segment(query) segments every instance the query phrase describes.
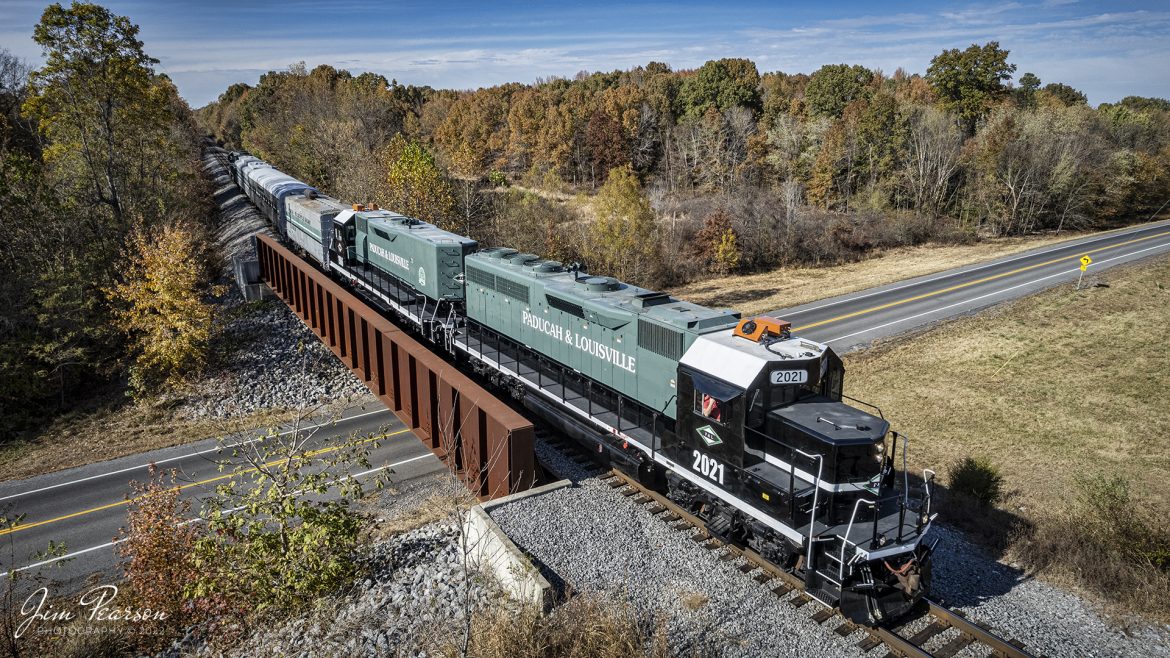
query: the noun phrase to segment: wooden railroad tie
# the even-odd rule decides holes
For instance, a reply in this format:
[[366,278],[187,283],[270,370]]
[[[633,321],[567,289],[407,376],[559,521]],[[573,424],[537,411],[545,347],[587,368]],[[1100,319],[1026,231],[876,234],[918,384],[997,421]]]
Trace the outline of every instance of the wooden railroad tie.
[[636,495],[640,493],[637,488],[629,488],[628,490],[624,490],[619,493],[628,498]]
[[961,633],[952,639],[937,651],[933,653],[936,658],[951,658],[974,642],[974,639],[967,635]]
[[646,504],[652,500],[648,495],[647,497],[644,493],[640,493],[639,495],[633,498],[634,502],[641,504]]
[[830,618],[835,614],[833,609],[827,608],[822,608],[811,615],[811,619],[817,624],[821,624]]
[[941,620],[936,620],[909,638],[909,642],[920,647],[930,639],[946,630],[951,625]]
[[804,593],[799,593],[795,598],[790,599],[790,603],[796,608],[800,608],[809,603],[812,599]]
[[773,576],[766,571],[762,571],[752,578],[758,583],[763,584],[773,579]]
[[619,478],[615,477],[610,480],[606,480],[607,485],[612,488],[615,489],[626,486],[626,483]]
[[857,625],[848,620],[846,620],[835,628],[835,633],[842,637],[846,637],[856,631]]
[[869,634],[856,644],[862,652],[868,652],[877,646],[882,643],[875,635]]
[[648,511],[652,514],[658,514],[666,510],[667,508],[659,503],[655,502],[648,507]]

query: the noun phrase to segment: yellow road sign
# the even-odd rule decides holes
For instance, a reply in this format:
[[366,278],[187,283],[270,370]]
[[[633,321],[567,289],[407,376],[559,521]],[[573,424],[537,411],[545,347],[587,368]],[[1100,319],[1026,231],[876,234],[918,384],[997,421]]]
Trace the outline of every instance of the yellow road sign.
[[1088,265],[1087,264],[1084,264],[1080,265],[1080,269],[1083,273],[1084,272],[1087,270]]
[[1082,267],[1081,269],[1083,270],[1094,261],[1087,255],[1084,255],[1080,260]]

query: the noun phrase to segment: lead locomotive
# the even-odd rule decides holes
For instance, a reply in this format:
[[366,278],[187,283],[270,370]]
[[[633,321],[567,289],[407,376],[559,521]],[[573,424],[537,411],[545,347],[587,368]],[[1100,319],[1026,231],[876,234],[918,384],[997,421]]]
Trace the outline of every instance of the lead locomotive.
[[902,616],[930,590],[931,471],[924,471],[914,492],[906,469],[908,441],[881,418],[843,402],[843,365],[828,346],[791,335],[789,323],[766,317],[744,319],[732,311],[711,309],[509,249],[478,249],[477,242],[394,212],[339,202],[247,155],[233,154],[232,176],[283,236],[314,262],[402,321],[415,324],[420,333],[472,371],[513,392],[532,412],[705,520],[711,533],[754,551],[805,580],[808,593],[859,623],[879,624]]

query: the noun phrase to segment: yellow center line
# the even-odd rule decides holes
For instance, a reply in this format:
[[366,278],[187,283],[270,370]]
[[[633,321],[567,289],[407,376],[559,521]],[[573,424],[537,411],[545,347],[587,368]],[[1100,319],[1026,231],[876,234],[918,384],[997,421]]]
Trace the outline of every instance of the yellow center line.
[[955,285],[942,289],[894,301],[793,328],[791,331],[794,333],[875,312],[969,287],[1061,262],[1079,259],[1083,255],[1092,254],[1170,235],[1169,231],[1159,233],[1087,251],[1079,252],[1075,255],[1062,257],[1019,268],[1006,272]]
[[[16,525],[0,531],[0,536],[89,514],[116,507],[130,504],[146,497],[143,495],[132,498],[128,498],[115,502],[45,520],[24,524]],[[181,491],[191,487],[204,485],[257,471],[261,468],[271,467],[283,462],[286,458],[282,458],[265,463],[261,466],[246,469],[213,477],[198,481],[176,486],[174,490]],[[393,432],[364,439],[353,444],[348,444],[323,448],[308,452],[301,459],[312,457],[341,449],[350,445],[357,445],[405,433],[410,430],[403,429]]]

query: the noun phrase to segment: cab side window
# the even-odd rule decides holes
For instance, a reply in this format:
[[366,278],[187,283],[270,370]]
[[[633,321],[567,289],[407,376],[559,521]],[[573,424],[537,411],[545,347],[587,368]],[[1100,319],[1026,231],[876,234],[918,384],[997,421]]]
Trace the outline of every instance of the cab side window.
[[695,389],[694,394],[694,412],[710,420],[722,423],[726,417],[728,403],[721,401],[714,397]]

